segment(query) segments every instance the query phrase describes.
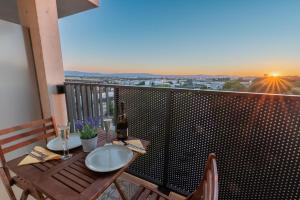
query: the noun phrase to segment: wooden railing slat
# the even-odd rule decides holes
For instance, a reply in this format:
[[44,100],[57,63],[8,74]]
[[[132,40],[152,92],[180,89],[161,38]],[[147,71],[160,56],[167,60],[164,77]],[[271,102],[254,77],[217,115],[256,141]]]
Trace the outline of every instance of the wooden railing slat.
[[91,86],[88,85],[86,88],[87,98],[87,104],[88,108],[87,106],[88,115],[89,117],[93,117],[92,101],[92,93]]
[[97,118],[98,116],[99,118],[99,105],[98,90],[97,92],[98,87],[96,86],[92,86],[92,90],[93,104],[92,102],[93,108],[93,116]]
[[101,122],[101,126],[103,126],[103,119],[104,115],[103,110],[103,100],[102,95],[103,91],[103,87],[99,87],[99,93],[98,98],[99,96],[99,101],[98,101],[100,105],[100,110]]
[[87,86],[83,85],[81,87],[81,98],[82,102],[83,114],[83,118],[85,121],[88,117],[87,101],[87,94],[86,87]]
[[[70,122],[74,123],[74,118],[75,120],[74,113],[75,112],[74,105],[74,97],[76,96],[73,96],[74,90],[73,92],[71,91],[75,89],[74,88],[72,85],[66,85],[66,98],[67,110],[68,118]],[[72,125],[71,130],[73,132],[74,127]]]
[[82,112],[82,108],[81,99],[82,98],[81,94],[80,85],[76,85],[75,89],[76,93],[76,101],[77,115],[77,119],[79,120],[83,120]]
[[105,94],[106,98],[106,112],[107,116],[110,116],[110,111],[109,106],[110,102],[109,97],[109,89],[107,86],[105,89],[106,96]]

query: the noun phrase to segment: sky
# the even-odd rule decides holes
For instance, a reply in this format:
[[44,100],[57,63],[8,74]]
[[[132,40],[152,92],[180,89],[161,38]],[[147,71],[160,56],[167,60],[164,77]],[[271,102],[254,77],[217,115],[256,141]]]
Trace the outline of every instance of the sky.
[[72,70],[105,73],[143,73],[185,75],[194,74],[260,76],[264,74],[277,73],[281,75],[300,75],[300,0],[100,0],[100,6],[95,9],[60,19],[59,24],[63,58],[65,70]]

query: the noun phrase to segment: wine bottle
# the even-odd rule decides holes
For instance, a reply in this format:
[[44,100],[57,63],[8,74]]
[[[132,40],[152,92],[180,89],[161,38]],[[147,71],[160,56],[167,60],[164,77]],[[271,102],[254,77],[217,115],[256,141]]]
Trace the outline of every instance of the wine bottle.
[[122,140],[126,140],[128,136],[128,121],[127,116],[125,112],[125,104],[126,103],[122,102],[120,104],[119,114],[118,114],[116,127],[117,139]]

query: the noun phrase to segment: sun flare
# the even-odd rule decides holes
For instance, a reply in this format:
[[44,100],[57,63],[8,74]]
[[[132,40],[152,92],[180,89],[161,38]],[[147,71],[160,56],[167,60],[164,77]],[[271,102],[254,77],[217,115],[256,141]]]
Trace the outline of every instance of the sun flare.
[[277,72],[272,72],[271,75],[273,77],[277,77],[281,75]]

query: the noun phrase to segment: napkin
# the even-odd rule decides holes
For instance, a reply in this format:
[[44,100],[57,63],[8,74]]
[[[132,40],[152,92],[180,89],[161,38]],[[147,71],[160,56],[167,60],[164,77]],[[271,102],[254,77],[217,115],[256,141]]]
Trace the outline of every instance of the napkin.
[[[60,159],[61,157],[61,155],[53,153],[49,151],[44,148],[39,146],[35,146],[34,149],[35,150],[44,154],[48,156],[43,160],[47,161],[49,160]],[[39,163],[42,162],[36,158],[31,156],[32,155],[27,155],[18,165],[18,166],[30,164]],[[38,154],[33,151],[31,153],[38,156]]]
[[128,144],[126,144],[121,141],[113,141],[113,144],[121,145],[125,145],[130,149],[134,151],[139,153],[144,154],[146,153],[146,151],[141,141],[139,140],[126,140],[126,143]]

